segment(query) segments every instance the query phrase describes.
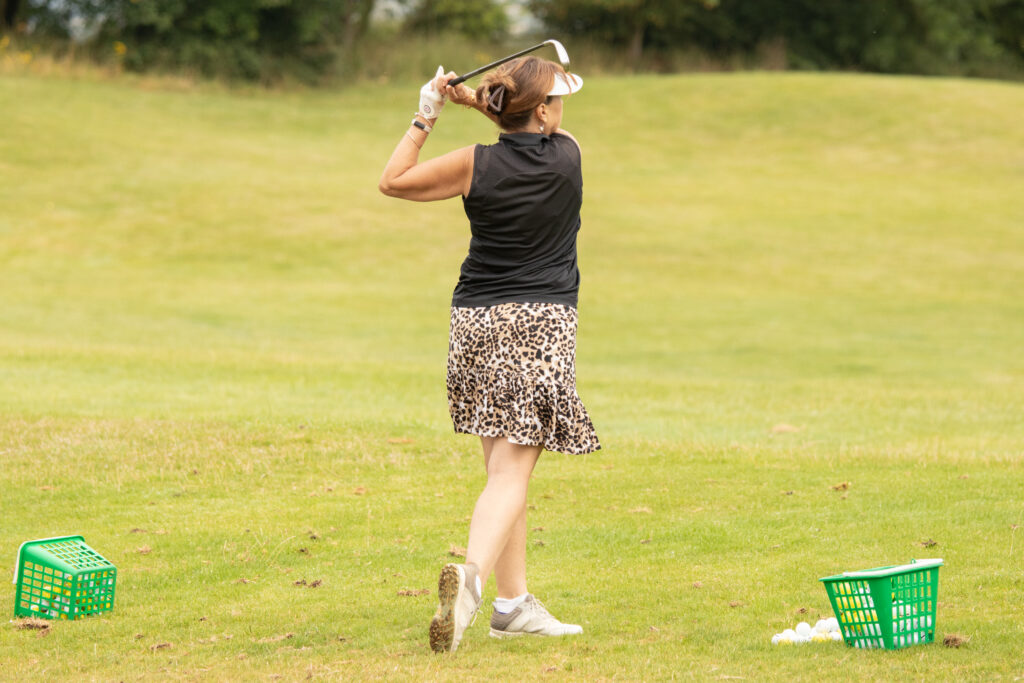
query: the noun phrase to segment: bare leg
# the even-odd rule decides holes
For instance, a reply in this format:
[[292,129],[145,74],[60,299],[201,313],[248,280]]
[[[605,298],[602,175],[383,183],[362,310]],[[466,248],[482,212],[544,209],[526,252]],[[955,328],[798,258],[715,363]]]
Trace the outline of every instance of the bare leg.
[[527,593],[526,568],[526,509],[524,505],[501,554],[498,558],[494,568],[497,591],[497,597],[510,599]]
[[[527,590],[526,569],[526,538],[527,534],[526,515],[526,507],[525,502],[504,548],[495,563],[494,572],[497,588],[497,597],[509,599],[525,594]],[[491,451],[496,440],[492,437],[481,437],[485,462],[485,467],[489,466]]]
[[[471,522],[466,561],[479,566],[481,583],[485,585],[490,574],[496,567],[515,531],[522,531],[522,543],[513,542],[510,550],[509,567],[503,567],[502,583],[506,589],[521,582],[504,575],[504,571],[522,572],[521,584],[525,587],[525,511],[527,490],[530,476],[542,450],[541,446],[526,446],[510,443],[507,439],[499,438],[492,441],[488,457],[488,441],[483,441],[487,465],[488,481],[476,504]],[[513,593],[510,598],[520,593]]]

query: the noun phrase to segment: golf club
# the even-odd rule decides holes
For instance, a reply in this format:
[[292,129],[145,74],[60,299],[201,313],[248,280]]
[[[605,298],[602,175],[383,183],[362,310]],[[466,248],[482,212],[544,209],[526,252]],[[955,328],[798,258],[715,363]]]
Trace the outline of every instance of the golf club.
[[564,68],[568,69],[569,63],[569,58],[567,52],[562,44],[558,41],[553,39],[549,39],[537,45],[513,54],[507,56],[455,78],[448,82],[448,86],[455,86],[463,82],[468,79],[487,71],[511,60],[539,49],[549,44],[553,46],[557,54],[559,60]]

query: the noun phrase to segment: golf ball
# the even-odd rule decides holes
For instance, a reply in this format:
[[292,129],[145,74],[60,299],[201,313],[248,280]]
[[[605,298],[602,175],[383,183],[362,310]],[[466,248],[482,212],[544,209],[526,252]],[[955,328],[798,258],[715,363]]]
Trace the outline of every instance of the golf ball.
[[782,634],[777,633],[772,637],[771,641],[772,645],[778,645],[782,639]]
[[839,625],[838,620],[834,617],[830,617],[828,620],[828,632],[839,632]]
[[835,631],[830,631],[829,635],[833,641],[842,641],[842,637],[841,633],[837,630]]
[[785,629],[781,635],[783,640],[793,641],[797,636],[796,632],[792,629]]
[[811,626],[806,622],[801,622],[797,624],[795,630],[796,634],[803,637],[809,637],[812,632]]
[[828,632],[828,621],[824,619],[819,619],[816,623],[812,629],[813,633],[824,633]]

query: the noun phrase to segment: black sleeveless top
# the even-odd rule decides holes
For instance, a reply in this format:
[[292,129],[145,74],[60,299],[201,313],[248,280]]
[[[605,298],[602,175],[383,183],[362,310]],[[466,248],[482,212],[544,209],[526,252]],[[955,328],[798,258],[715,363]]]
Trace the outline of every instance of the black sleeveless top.
[[556,303],[576,307],[580,277],[577,264],[576,237],[581,223],[579,214],[582,198],[581,155],[576,143],[568,136],[525,133],[500,134],[498,144],[475,147],[473,175],[469,194],[462,199],[472,232],[468,255],[462,265],[459,281],[454,291],[452,305],[462,307],[490,306],[505,303]]

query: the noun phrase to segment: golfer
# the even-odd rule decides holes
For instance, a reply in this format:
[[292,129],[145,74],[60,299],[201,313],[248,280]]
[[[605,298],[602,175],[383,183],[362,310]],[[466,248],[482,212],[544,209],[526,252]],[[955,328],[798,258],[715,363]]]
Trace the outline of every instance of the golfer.
[[[554,63],[531,56],[510,61],[485,75],[475,92],[465,85],[447,86],[457,74],[439,68],[436,77],[421,88],[420,108],[387,163],[379,185],[383,194],[416,201],[435,201],[461,196],[472,236],[452,300],[447,371],[448,404],[455,431],[480,437],[488,481],[477,501],[471,519],[465,564],[448,564],[441,570],[438,587],[439,605],[428,630],[432,650],[454,652],[482,602],[483,587],[494,572],[497,592],[490,623],[490,636],[507,637],[528,634],[560,636],[582,633],[582,626],[561,623],[528,591],[526,573],[527,491],[531,474],[543,449],[580,455],[600,449],[593,425],[577,393],[574,367],[579,279],[576,248],[582,194],[581,151],[576,139],[561,128],[563,97],[579,90],[583,81]],[[502,128],[496,144],[464,147],[422,163],[417,159],[447,99],[480,111]]]

